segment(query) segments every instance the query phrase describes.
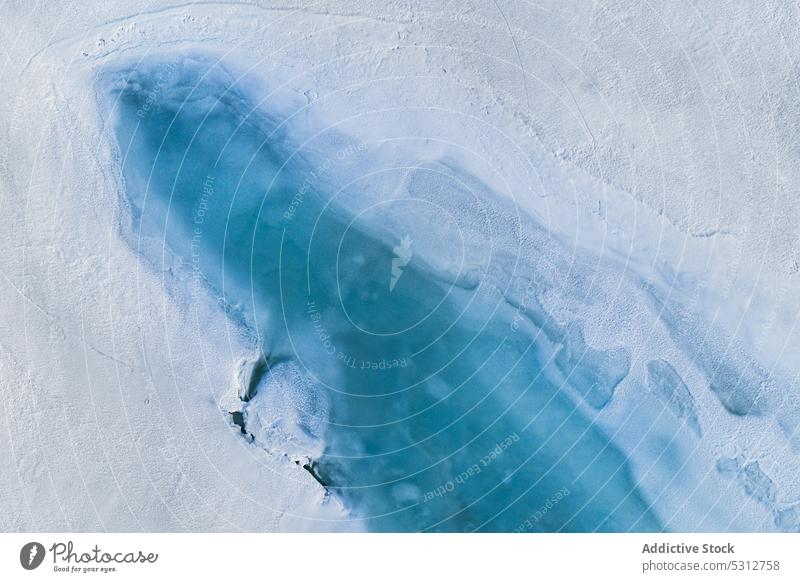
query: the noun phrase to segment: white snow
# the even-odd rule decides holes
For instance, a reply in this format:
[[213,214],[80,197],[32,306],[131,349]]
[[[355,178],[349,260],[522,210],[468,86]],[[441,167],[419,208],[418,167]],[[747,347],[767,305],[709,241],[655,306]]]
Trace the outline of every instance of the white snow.
[[[120,237],[119,183],[110,135],[98,115],[93,77],[108,63],[183,49],[204,49],[283,81],[312,104],[317,115],[362,141],[390,150],[418,146],[419,156],[454,156],[524,213],[620,267],[592,286],[599,296],[580,308],[585,338],[596,349],[634,345],[629,376],[597,419],[632,458],[644,491],[654,491],[681,468],[657,465],[675,418],[645,388],[648,361],[669,359],[694,397],[702,441],[689,428],[678,446],[693,464],[685,476],[700,492],[691,498],[658,500],[670,527],[694,528],[699,513],[714,527],[774,529],[773,517],[734,480],[717,474],[717,458],[754,460],[775,485],[781,509],[800,499],[797,372],[800,252],[797,141],[800,106],[793,55],[798,52],[797,12],[781,3],[652,4],[561,2],[274,2],[267,8],[240,2],[191,4],[163,1],[149,5],[124,1],[5,5],[0,24],[0,47],[3,53],[0,120],[0,230],[7,249],[0,257],[0,370],[5,434],[0,441],[0,530],[203,530],[356,529],[362,526],[292,458],[322,450],[324,403],[297,402],[294,391],[260,391],[246,425],[261,447],[250,446],[228,419],[241,358],[255,349],[255,338],[244,336],[194,279],[182,281],[189,295],[171,294],[173,271],[149,269]],[[708,335],[693,340],[746,367],[761,366],[776,384],[760,416],[737,417],[726,412],[680,341],[669,334],[633,283],[618,276],[623,271],[661,282],[660,294],[677,296],[703,318],[693,322]],[[733,517],[712,502],[719,487],[741,491],[741,512]],[[625,419],[641,414],[653,416],[646,435]],[[446,271],[450,257],[429,256],[428,261]],[[550,297],[553,312],[564,307],[559,297]],[[297,433],[296,426],[311,423],[310,433]],[[275,406],[291,414],[275,418]]]

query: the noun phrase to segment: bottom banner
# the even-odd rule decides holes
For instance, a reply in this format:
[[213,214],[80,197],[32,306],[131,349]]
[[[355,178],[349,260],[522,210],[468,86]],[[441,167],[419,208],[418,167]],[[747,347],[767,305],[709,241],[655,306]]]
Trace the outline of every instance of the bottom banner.
[[734,580],[739,579],[800,580],[798,534],[328,534],[14,534],[0,534],[0,580],[128,580],[247,579],[276,580],[373,581],[377,580],[488,579],[504,580],[514,577],[550,580]]

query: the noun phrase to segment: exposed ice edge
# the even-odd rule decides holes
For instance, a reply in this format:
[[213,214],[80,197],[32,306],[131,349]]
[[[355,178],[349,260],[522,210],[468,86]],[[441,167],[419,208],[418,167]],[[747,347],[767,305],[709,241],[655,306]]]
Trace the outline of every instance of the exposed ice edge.
[[[318,506],[318,514],[298,515],[298,524],[308,528],[305,520],[318,518],[324,529],[358,530],[360,525],[350,518],[349,511],[337,496],[331,494],[316,469],[317,461],[325,448],[324,427],[327,421],[328,402],[324,393],[302,373],[296,365],[281,356],[269,353],[269,348],[259,341],[252,314],[243,309],[241,304],[231,302],[179,257],[173,255],[166,247],[159,249],[157,243],[134,229],[131,205],[124,195],[120,194],[117,201],[118,233],[148,270],[160,276],[167,295],[185,315],[195,311],[196,317],[212,317],[208,309],[220,310],[232,326],[225,349],[238,352],[240,356],[230,371],[231,383],[219,390],[217,406],[235,434],[240,435],[249,448],[276,460],[280,465],[284,460],[304,470],[296,478],[307,480],[306,488],[319,489],[324,493],[315,502]],[[166,51],[166,66],[172,67],[197,58],[204,61],[209,53],[182,48],[175,52]],[[116,65],[129,66],[131,57],[127,56],[119,61],[112,59],[94,72],[113,78]],[[209,79],[219,83],[217,89],[220,94],[236,83],[235,77],[229,76],[221,69],[222,77]],[[116,167],[111,170],[119,192],[125,191],[125,184]],[[102,84],[97,97],[101,112],[107,105]],[[176,80],[164,76],[159,82],[167,85]],[[124,82],[137,84],[135,75]],[[96,75],[93,80],[95,91],[98,87]],[[286,521],[290,524],[295,516],[289,515]],[[224,362],[225,354],[221,352],[219,360]]]
[[[702,395],[696,391],[696,402],[687,404],[683,387],[677,388],[678,396],[674,396],[675,387],[688,384],[689,388],[697,383],[689,380],[688,376],[692,376],[695,380],[698,376],[696,371],[690,371],[685,382],[683,378],[679,381],[673,379],[649,380],[654,391],[660,394],[664,394],[666,385],[666,393],[670,393],[670,386],[673,391],[667,399],[669,402],[678,401],[670,405],[673,409],[678,411],[678,416],[683,415],[687,419],[698,414],[702,417],[704,413],[708,415],[709,402]],[[769,414],[774,408],[770,406],[765,406],[755,394],[746,394],[743,400],[723,392],[721,398],[731,411],[739,413],[746,412],[757,412],[761,414]],[[787,432],[796,434],[796,426],[792,421],[795,417],[793,413],[788,415],[781,421],[787,428]],[[676,333],[676,339],[684,343],[691,343],[691,334],[686,332]],[[729,424],[727,419],[713,419],[711,423],[712,430],[718,424]],[[714,354],[724,356],[726,351],[724,345],[714,349]],[[754,372],[757,385],[764,378],[762,372]],[[674,363],[676,369],[683,369],[687,364],[678,365],[673,362],[672,364],[666,363],[672,368]],[[700,361],[704,362],[713,361],[713,357],[703,356]],[[768,389],[771,383],[768,377],[766,382]],[[655,357],[647,362],[653,362],[658,361]],[[748,466],[745,461],[741,466]],[[683,370],[680,375],[686,375]],[[704,427],[707,432],[710,427]],[[662,365],[655,365],[656,369]],[[624,381],[621,390],[625,386]],[[694,421],[689,421],[692,425]]]
[[272,359],[260,351],[246,355],[238,362],[232,390],[225,394],[220,402],[223,411],[230,415],[230,421],[237,431],[250,443],[263,449],[269,454],[283,456],[305,469],[324,487],[325,483],[315,470],[316,462],[325,450],[324,430],[328,419],[328,402],[325,393],[302,372],[295,363]]

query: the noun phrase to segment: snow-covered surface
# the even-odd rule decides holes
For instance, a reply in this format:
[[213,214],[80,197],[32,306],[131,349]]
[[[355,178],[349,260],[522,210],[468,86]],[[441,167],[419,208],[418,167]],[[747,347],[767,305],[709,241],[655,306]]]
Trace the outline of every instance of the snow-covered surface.
[[[339,496],[327,493],[297,459],[321,452],[328,404],[324,395],[296,390],[299,382],[273,368],[252,400],[241,402],[257,341],[192,276],[176,281],[181,269],[143,261],[125,237],[118,154],[99,102],[97,75],[116,66],[202,51],[228,62],[232,71],[250,68],[310,104],[314,117],[360,143],[383,143],[386,159],[406,159],[410,147],[424,159],[454,159],[501,197],[496,205],[528,215],[574,250],[575,263],[563,267],[583,285],[568,298],[557,285],[536,300],[559,322],[580,321],[581,332],[566,336],[560,358],[579,358],[590,347],[627,372],[605,394],[564,387],[628,457],[635,480],[664,526],[673,529],[791,530],[800,527],[798,343],[796,328],[800,258],[797,142],[800,107],[793,56],[799,49],[797,12],[782,3],[681,3],[497,2],[375,2],[142,4],[125,1],[4,5],[0,28],[3,53],[0,122],[0,230],[7,247],[0,257],[0,365],[5,433],[0,443],[0,530],[234,530],[361,529]],[[446,279],[455,259],[424,238],[439,233],[400,215],[389,230],[411,229],[419,258]],[[227,412],[243,409],[252,442],[240,437]]]

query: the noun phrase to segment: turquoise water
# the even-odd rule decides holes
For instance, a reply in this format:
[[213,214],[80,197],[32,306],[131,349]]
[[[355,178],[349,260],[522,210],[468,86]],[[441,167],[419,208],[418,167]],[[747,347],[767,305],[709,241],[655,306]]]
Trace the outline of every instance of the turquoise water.
[[[454,162],[428,162],[412,171],[388,168],[376,177],[369,169],[381,166],[380,150],[371,150],[326,127],[310,127],[291,100],[256,100],[222,72],[199,59],[168,63],[155,62],[109,71],[102,78],[109,114],[122,158],[125,198],[131,209],[130,242],[147,262],[159,264],[162,241],[187,270],[202,278],[241,324],[251,326],[260,339],[269,364],[292,360],[327,396],[330,403],[325,454],[315,461],[315,474],[369,529],[395,531],[616,531],[661,529],[658,521],[633,483],[626,458],[575,404],[576,394],[598,409],[606,404],[629,368],[626,351],[597,352],[584,345],[580,326],[560,326],[539,305],[540,281],[517,276],[519,261],[507,244],[487,253],[492,243],[470,240],[476,233],[508,238],[525,225],[514,219],[479,221],[480,217],[495,211],[492,192]],[[541,261],[558,261],[558,246],[541,239]],[[392,198],[358,196],[358,192],[389,192],[392,185],[403,186]],[[444,270],[434,258],[452,252],[453,267]],[[535,274],[537,256],[525,256]],[[460,267],[484,265],[467,273]],[[488,261],[470,262],[476,253]]]

